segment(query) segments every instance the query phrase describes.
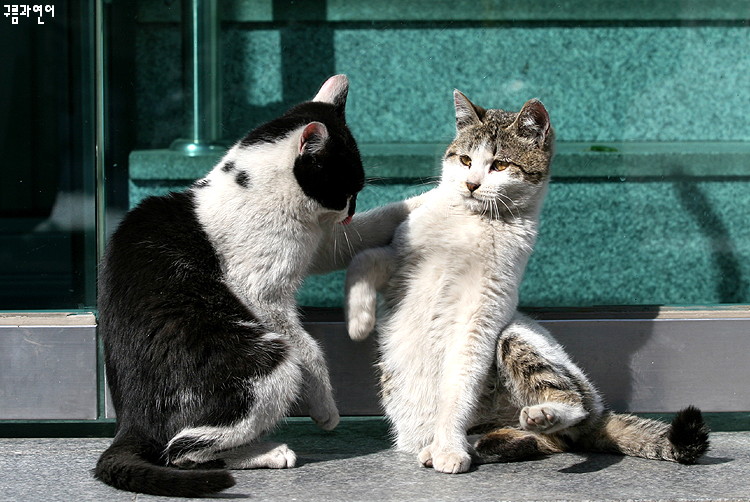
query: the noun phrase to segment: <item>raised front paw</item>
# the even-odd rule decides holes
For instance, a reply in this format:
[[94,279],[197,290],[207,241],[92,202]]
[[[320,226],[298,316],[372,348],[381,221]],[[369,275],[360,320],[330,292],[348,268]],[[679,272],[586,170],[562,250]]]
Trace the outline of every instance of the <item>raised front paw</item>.
[[356,282],[348,287],[346,303],[347,306],[346,311],[347,327],[349,335],[352,340],[359,341],[365,340],[375,328],[376,320],[376,293],[374,289],[364,282]]
[[310,416],[317,425],[321,428],[328,431],[333,430],[338,425],[340,418],[338,410],[335,403],[332,398],[328,399],[323,399],[324,403],[308,403]]
[[376,320],[375,312],[368,309],[362,309],[354,313],[350,312],[348,317],[347,328],[350,338],[355,341],[364,341],[374,329]]
[[453,474],[462,473],[468,471],[471,465],[471,457],[467,452],[460,450],[433,449],[432,445],[424,448],[418,455],[418,459],[421,464],[426,467],[430,467],[439,472]]
[[579,422],[589,414],[580,406],[571,405],[560,403],[549,402],[531,406],[524,407],[521,411],[519,419],[521,429],[543,433],[553,433],[573,425]]

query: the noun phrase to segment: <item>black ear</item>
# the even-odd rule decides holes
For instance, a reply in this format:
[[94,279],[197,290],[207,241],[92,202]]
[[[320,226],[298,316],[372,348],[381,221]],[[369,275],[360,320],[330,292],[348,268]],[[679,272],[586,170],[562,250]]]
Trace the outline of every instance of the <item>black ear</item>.
[[466,127],[473,125],[480,124],[486,112],[486,110],[473,104],[464,94],[457,90],[454,90],[454,102],[456,113],[456,125],[457,131],[459,131]]
[[331,77],[324,83],[312,101],[324,102],[333,104],[338,114],[343,118],[345,117],[345,107],[348,94],[349,83],[346,75],[340,74]]
[[548,113],[543,104],[537,99],[531,99],[525,103],[523,107],[519,113],[515,123],[519,134],[533,141],[539,148],[543,145],[550,131],[550,121]]
[[328,130],[324,124],[320,122],[311,122],[305,126],[300,137],[298,154],[315,154],[322,150],[329,135]]

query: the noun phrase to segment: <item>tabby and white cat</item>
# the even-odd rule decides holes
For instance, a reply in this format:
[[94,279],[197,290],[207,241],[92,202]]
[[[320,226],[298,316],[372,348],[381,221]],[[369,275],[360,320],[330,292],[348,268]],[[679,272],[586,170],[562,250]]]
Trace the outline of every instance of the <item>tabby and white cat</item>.
[[110,240],[100,275],[99,326],[104,345],[107,377],[118,420],[116,438],[98,461],[94,476],[119,489],[163,495],[194,496],[219,491],[235,484],[229,471],[207,467],[248,468],[281,468],[294,466],[296,455],[285,445],[256,442],[259,437],[273,427],[302,395],[315,422],[324,429],[333,429],[339,421],[324,356],[317,342],[301,327],[294,296],[307,272],[344,266],[358,248],[388,243],[395,227],[406,215],[405,205],[398,204],[355,219],[354,230],[377,220],[377,228],[333,253],[333,241],[353,216],[357,194],[363,186],[364,175],[357,146],[344,121],[348,82],[343,74],[328,79],[313,100],[292,108],[285,115],[255,129],[233,147],[206,177],[183,192],[147,199],[128,214]]
[[[456,473],[468,470],[473,458],[479,462],[520,460],[548,453],[577,449],[612,452],[691,463],[708,448],[707,431],[699,411],[692,407],[682,411],[671,425],[606,411],[594,386],[541,326],[516,312],[519,286],[537,234],[539,215],[548,182],[554,141],[548,113],[539,100],[529,100],[518,113],[475,107],[462,93],[454,91],[457,135],[445,153],[440,185],[423,196],[422,204],[397,228],[391,245],[364,251],[353,259],[347,274],[347,322],[350,336],[357,341],[366,338],[376,324],[376,291],[384,292],[383,309],[378,323],[382,403],[393,428],[397,449],[418,454],[418,461],[441,472]],[[479,429],[492,430],[471,446],[466,431]]]

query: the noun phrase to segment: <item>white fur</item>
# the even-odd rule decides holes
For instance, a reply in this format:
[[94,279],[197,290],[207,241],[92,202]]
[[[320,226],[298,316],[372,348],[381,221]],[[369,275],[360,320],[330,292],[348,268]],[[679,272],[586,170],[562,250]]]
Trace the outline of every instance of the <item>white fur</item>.
[[[296,309],[295,294],[310,267],[312,258],[326,235],[331,233],[333,226],[348,217],[348,206],[339,211],[330,210],[304,194],[294,175],[293,166],[299,151],[319,148],[329,136],[322,123],[314,122],[300,127],[274,142],[247,146],[237,143],[206,177],[207,185],[195,190],[196,215],[218,255],[227,285],[264,326],[274,331],[261,338],[267,341],[282,339],[288,344],[291,353],[268,377],[247,383],[253,389],[254,405],[245,418],[230,427],[201,427],[184,429],[171,440],[187,438],[215,440],[214,447],[189,454],[182,462],[216,459],[217,451],[234,448],[250,443],[284,417],[301,393],[307,403],[313,420],[325,430],[333,429],[340,421],[323,352],[318,343],[303,328]],[[259,466],[265,463],[293,465],[293,455],[280,450],[272,453],[262,450],[263,459],[236,461],[237,465]],[[331,79],[315,98],[320,101],[339,100],[347,78],[339,76]],[[247,186],[239,186],[235,180],[239,171],[247,175]],[[235,167],[227,172],[221,168],[230,160]]]
[[253,381],[254,403],[246,417],[238,423],[224,427],[190,427],[182,430],[169,441],[168,447],[177,440],[188,438],[196,441],[207,440],[214,443],[212,447],[192,452],[179,459],[172,459],[177,466],[187,462],[205,462],[218,458],[224,458],[218,453],[246,445],[271,429],[284,417],[297,398],[303,384],[303,371],[299,360],[294,353],[284,361],[267,377]]
[[[289,136],[275,144],[263,144],[245,148],[238,144],[232,148],[207,177],[210,186],[196,191],[198,217],[220,255],[226,273],[228,285],[249,305],[262,306],[268,305],[279,306],[279,300],[285,303],[284,308],[293,308],[294,295],[306,273],[310,263],[310,250],[316,250],[323,234],[322,225],[331,226],[347,217],[347,208],[341,211],[329,211],[305,195],[297,183],[291,168],[296,157],[303,128],[301,127]],[[247,189],[236,184],[235,179],[237,170],[246,172],[250,181]],[[228,174],[220,169],[225,161],[234,161],[236,168]],[[262,320],[262,310],[256,313]]]
[[[498,335],[515,314],[518,287],[536,235],[538,206],[524,213],[510,203],[499,207],[500,191],[517,188],[506,172],[489,172],[490,154],[480,146],[472,155],[472,169],[467,169],[454,158],[444,162],[441,185],[427,194],[421,204],[397,230],[391,247],[364,251],[352,262],[347,279],[348,327],[353,338],[361,339],[371,330],[375,291],[386,283],[391,271],[396,271],[386,290],[386,305],[392,298],[399,303],[384,312],[379,327],[382,369],[386,380],[383,401],[386,413],[394,426],[396,445],[399,450],[417,453],[420,462],[443,472],[464,472],[470,466],[469,447],[465,432],[472,424],[485,379],[493,362]],[[472,195],[467,186],[467,181],[481,185]]]
[[590,415],[581,405],[574,405],[557,402],[546,402],[531,406],[527,406],[522,409],[519,416],[519,424],[522,429],[550,434],[571,427]]

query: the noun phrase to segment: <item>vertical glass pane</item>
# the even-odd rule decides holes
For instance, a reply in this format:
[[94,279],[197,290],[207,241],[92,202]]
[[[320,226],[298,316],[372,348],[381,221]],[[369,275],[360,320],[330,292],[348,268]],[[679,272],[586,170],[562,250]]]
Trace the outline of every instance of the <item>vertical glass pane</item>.
[[[576,307],[592,305],[691,304],[750,303],[750,120],[750,71],[750,3],[665,0],[644,8],[636,2],[417,1],[413,2],[321,0],[304,2],[235,0],[220,3],[221,134],[230,141],[311,95],[328,75],[346,72],[351,82],[347,118],[359,142],[370,181],[357,207],[366,209],[422,191],[439,173],[440,156],[454,134],[453,88],[458,88],[480,106],[518,110],[528,98],[539,97],[549,110],[559,143],[538,243],[522,287],[522,304],[537,307]],[[190,157],[168,149],[174,140],[188,135],[190,123],[189,93],[184,86],[185,64],[181,2],[139,2],[136,9],[111,4],[110,119],[114,131],[108,165],[114,204],[123,212],[147,196],[183,188],[210,169],[220,153]],[[341,306],[341,273],[309,280],[299,298],[304,306]]]
[[35,11],[33,5],[4,5],[0,23],[0,44],[3,54],[0,76],[0,98],[4,104],[0,112],[0,169],[4,177],[0,187],[0,309],[9,310],[90,308],[94,306],[96,259],[94,224],[93,73],[92,17],[89,2],[47,2]]

